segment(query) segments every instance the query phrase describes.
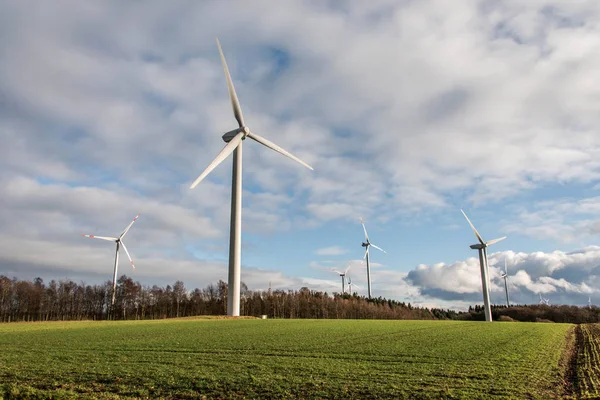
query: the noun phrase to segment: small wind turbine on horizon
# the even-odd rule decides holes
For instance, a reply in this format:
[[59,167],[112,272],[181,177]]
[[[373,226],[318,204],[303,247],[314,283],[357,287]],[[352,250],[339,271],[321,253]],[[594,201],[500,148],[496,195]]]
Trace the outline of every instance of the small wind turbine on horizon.
[[540,299],[539,304],[546,305],[550,305],[550,303],[549,299],[545,298],[542,297],[541,293],[539,293]]
[[352,282],[351,278],[348,274],[348,284],[347,282],[348,288],[348,293],[351,294],[352,294],[352,287],[357,288],[355,289],[360,289],[360,287]]
[[364,231],[365,237],[366,242],[362,242],[361,246],[366,248],[363,260],[366,260],[367,271],[367,275],[368,297],[370,300],[371,296],[371,281],[370,270],[369,251],[369,247],[373,247],[387,254],[386,251],[370,242],[366,229],[363,219],[360,216],[360,221],[362,225]]
[[508,278],[507,264],[506,257],[504,260],[504,264],[505,268],[504,271],[501,276],[504,280],[505,289],[506,295],[506,299],[507,307],[510,307],[509,299],[508,286],[507,282]]
[[191,184],[190,189],[194,188],[212,171],[233,152],[230,234],[227,311],[228,316],[239,316],[240,302],[241,248],[241,223],[242,201],[242,143],[247,137],[291,159],[312,170],[313,168],[298,158],[272,142],[250,131],[244,120],[242,112],[218,38],[216,40],[227,82],[229,95],[234,115],[239,127],[224,134],[222,138],[227,144],[196,180]]
[[342,294],[346,293],[345,292],[345,278],[352,265],[353,264],[349,264],[345,271],[343,272],[335,269],[331,270],[336,273],[341,277],[342,287]]
[[540,301],[539,299],[539,304],[545,305],[549,305],[549,299],[543,298],[541,293],[539,293]]
[[591,296],[589,296],[588,301],[588,308],[591,309],[592,307]]
[[470,246],[471,249],[477,249],[479,253],[481,277],[482,281],[482,286],[484,305],[484,309],[486,321],[491,322],[492,320],[491,308],[489,290],[488,260],[487,257],[487,247],[493,244],[505,239],[507,236],[485,242],[479,233],[461,208],[461,211],[478,239],[479,243]]
[[123,241],[124,237],[137,219],[139,218],[140,214],[138,214],[133,220],[118,237],[108,237],[82,234],[82,236],[94,239],[99,239],[103,240],[116,242],[116,248],[114,268],[113,279],[113,287],[112,294],[111,305],[114,305],[115,301],[116,285],[118,266],[119,256],[119,250],[122,245],[133,269],[135,269],[134,263]]

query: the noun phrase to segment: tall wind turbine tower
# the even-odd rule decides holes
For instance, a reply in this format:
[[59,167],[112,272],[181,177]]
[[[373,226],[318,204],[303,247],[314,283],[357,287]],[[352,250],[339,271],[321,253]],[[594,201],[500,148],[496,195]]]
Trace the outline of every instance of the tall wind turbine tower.
[[118,237],[108,237],[82,234],[82,236],[90,238],[116,242],[116,248],[114,268],[113,279],[113,286],[111,303],[114,307],[115,300],[116,286],[118,266],[119,256],[119,251],[121,246],[123,247],[133,269],[135,269],[134,263],[123,241],[124,237],[137,219],[138,219],[140,214],[138,214],[133,220]]
[[229,155],[233,153],[232,191],[231,198],[230,242],[229,257],[228,289],[227,312],[228,316],[239,316],[240,303],[241,247],[242,178],[242,143],[247,137],[281,154],[286,156],[312,170],[312,167],[274,143],[250,131],[244,120],[241,109],[219,41],[216,39],[217,44],[225,74],[234,115],[239,127],[226,133],[222,137],[227,144],[205,170],[193,183],[190,188],[194,188]]
[[482,279],[482,285],[484,305],[484,309],[486,321],[491,322],[492,320],[491,308],[489,290],[488,260],[487,257],[487,247],[506,238],[507,237],[503,237],[485,242],[462,209],[461,211],[478,239],[479,243],[470,246],[471,249],[477,249],[479,253],[481,277]]
[[510,307],[509,298],[508,288],[507,283],[508,277],[507,266],[506,257],[504,261],[505,265],[505,269],[501,276],[504,280],[505,289],[506,295],[506,301],[507,307]]
[[367,268],[367,276],[368,294],[368,298],[371,299],[371,283],[370,268],[369,251],[369,247],[373,247],[385,253],[387,253],[379,247],[371,243],[368,236],[364,222],[362,218],[360,218],[361,223],[364,231],[365,237],[366,242],[363,242],[361,246],[366,248],[365,253],[363,258],[366,262]]

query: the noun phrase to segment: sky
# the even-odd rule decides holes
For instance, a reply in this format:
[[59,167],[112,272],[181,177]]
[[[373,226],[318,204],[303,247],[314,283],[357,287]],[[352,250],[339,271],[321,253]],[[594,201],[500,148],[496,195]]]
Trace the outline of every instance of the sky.
[[242,279],[251,290],[308,288],[330,292],[341,291],[340,277],[331,270],[348,267],[359,294],[366,295],[366,269],[361,263],[364,235],[358,217],[364,219],[371,241],[388,252],[371,251],[373,294],[422,306],[461,309],[483,302],[477,251],[468,248],[477,240],[459,209],[464,209],[485,240],[508,236],[488,249],[492,303],[504,303],[503,263],[508,266],[511,301],[537,304],[540,294],[554,304],[600,304],[600,78],[600,3],[593,1],[353,1],[215,1],[83,2],[58,0],[51,3],[0,1],[0,275],[25,279],[68,279],[93,284],[112,279],[114,244],[81,237],[81,233],[116,237],[138,213],[142,214],[124,239],[137,267],[133,270],[122,253],[119,271],[144,284],[165,286],[181,279],[189,290],[227,279],[231,177],[231,157],[192,190],[188,188],[224,146],[221,134],[236,128],[215,38],[220,39],[248,127],[315,167],[313,172],[251,140],[244,141]]

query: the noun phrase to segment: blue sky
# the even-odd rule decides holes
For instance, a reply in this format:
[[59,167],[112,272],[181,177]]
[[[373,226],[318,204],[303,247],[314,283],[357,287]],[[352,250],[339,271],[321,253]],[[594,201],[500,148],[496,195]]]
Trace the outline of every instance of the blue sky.
[[477,253],[468,247],[476,240],[459,210],[463,207],[485,239],[509,236],[490,248],[492,301],[502,302],[501,267],[507,259],[512,277],[511,296],[516,302],[532,302],[542,294],[554,303],[587,304],[588,297],[600,300],[600,247],[596,247],[600,230],[600,123],[596,73],[600,65],[599,5],[592,2],[528,1],[404,2],[382,0],[366,2],[252,2],[184,1],[117,4],[61,1],[50,6],[0,3],[0,274],[22,278],[69,278],[97,284],[112,277],[112,244],[81,238],[80,233],[116,236],[139,211],[142,215],[125,240],[138,268],[134,271],[123,261],[119,270],[144,283],[165,285],[181,278],[192,289],[227,277],[231,160],[227,160],[193,191],[188,188],[223,146],[221,134],[236,127],[214,37],[221,41],[248,127],[313,165],[313,172],[254,142],[244,141],[243,279],[251,289],[311,287],[316,290],[338,291],[339,279],[331,270],[354,263],[350,273],[365,295],[365,272],[360,263],[363,236],[358,217],[363,216],[372,241],[388,253],[373,252],[373,294],[423,305],[461,309],[482,301]]

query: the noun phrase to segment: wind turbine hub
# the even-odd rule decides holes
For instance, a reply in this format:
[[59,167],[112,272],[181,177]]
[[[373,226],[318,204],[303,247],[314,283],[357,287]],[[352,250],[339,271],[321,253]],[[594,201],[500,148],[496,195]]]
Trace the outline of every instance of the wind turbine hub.
[[367,247],[371,244],[367,242],[368,243],[364,243],[364,242],[360,245],[363,247]]

